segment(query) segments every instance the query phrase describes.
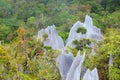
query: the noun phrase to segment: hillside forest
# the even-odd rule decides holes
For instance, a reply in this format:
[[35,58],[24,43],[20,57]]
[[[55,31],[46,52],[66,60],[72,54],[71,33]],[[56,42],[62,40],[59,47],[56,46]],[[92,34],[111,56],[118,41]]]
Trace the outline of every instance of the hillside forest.
[[[105,36],[103,40],[99,42],[95,41],[92,39],[83,39],[79,41],[74,41],[77,46],[78,44],[78,47],[74,48],[69,47],[69,51],[74,55],[74,58],[76,56],[78,51],[81,50],[80,54],[83,54],[86,50],[86,55],[85,60],[83,64],[88,68],[91,70],[96,67],[98,71],[99,79],[100,80],[120,80],[120,0],[0,0],[0,80],[61,80],[61,76],[58,68],[56,65],[56,58],[62,53],[60,52],[62,51],[53,49],[49,46],[44,46],[43,42],[41,42],[38,38],[38,33],[41,29],[45,29],[49,26],[54,25],[56,26],[56,30],[59,36],[63,39],[63,40],[65,44],[68,37],[70,30],[74,23],[78,21],[84,22],[85,20],[85,16],[88,15],[92,18],[93,22],[93,25],[97,26],[101,31],[102,35]],[[89,44],[91,41],[96,43],[97,45],[94,49],[96,53],[95,55],[91,55],[90,53],[90,49],[89,48],[84,46],[85,44]],[[109,64],[109,59],[112,55],[113,56],[112,65]],[[84,33],[84,28],[80,31]],[[48,37],[45,33],[43,37]]]

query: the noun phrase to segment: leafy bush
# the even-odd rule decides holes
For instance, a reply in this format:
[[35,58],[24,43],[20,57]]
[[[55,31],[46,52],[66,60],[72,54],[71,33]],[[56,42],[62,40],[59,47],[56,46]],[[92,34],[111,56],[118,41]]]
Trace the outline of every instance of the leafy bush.
[[85,48],[90,48],[86,46],[88,45],[92,42],[88,39],[82,39],[80,40],[75,40],[71,43],[73,43],[73,45],[77,46],[75,47],[78,51],[79,50],[83,51]]
[[78,33],[82,32],[80,33],[84,34],[88,31],[83,27],[79,27],[76,32]]
[[12,32],[10,27],[3,24],[1,24],[0,27],[0,40],[4,41],[8,41],[7,38],[8,35]]
[[[55,58],[58,56],[59,52],[60,51],[56,51],[51,49],[46,52],[45,54],[44,49],[44,48],[41,43],[37,42],[34,42],[34,40],[30,40],[32,41],[32,43],[26,40],[26,39],[22,42],[26,44],[24,44],[20,43],[22,44],[16,44],[16,42],[11,42],[14,44],[10,44],[6,46],[2,46],[2,48],[0,45],[0,73],[1,77],[0,78],[2,79],[6,79],[4,80],[8,79],[13,80],[11,79],[31,80],[40,80],[38,79],[43,80],[41,79],[50,80],[48,79],[53,80],[60,80],[60,75],[56,66],[55,62]],[[21,37],[21,36],[22,35],[18,36]],[[22,50],[23,48],[24,50],[24,51]]]

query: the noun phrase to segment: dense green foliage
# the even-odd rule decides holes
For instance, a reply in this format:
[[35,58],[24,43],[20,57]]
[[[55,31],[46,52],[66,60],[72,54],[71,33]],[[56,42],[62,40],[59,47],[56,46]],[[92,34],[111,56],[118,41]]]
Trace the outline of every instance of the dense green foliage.
[[[86,45],[92,43],[90,42],[94,40],[85,39],[78,41],[73,41],[73,44],[77,45],[75,49],[70,48],[71,52],[75,55],[76,54],[78,50],[85,51],[86,51],[87,55],[85,56],[87,57],[85,63],[84,63],[87,67],[88,68],[92,69],[95,67],[99,68],[98,69],[100,80],[120,80],[120,46],[119,48],[120,42],[120,0],[0,0],[0,41],[2,41],[2,44],[0,44],[0,80],[60,80],[60,76],[57,68],[55,64],[55,58],[59,55],[59,51],[52,50],[50,46],[44,46],[42,42],[41,44],[37,38],[36,38],[38,30],[39,30],[48,26],[51,25],[55,24],[59,35],[64,39],[64,43],[68,36],[68,33],[73,24],[74,23],[79,20],[84,22],[84,18],[86,14],[90,15],[93,19],[93,24],[100,28],[104,36],[104,41],[100,42],[95,42],[99,45],[95,48],[95,50],[97,54],[93,56],[93,55],[89,54],[91,49],[86,46]],[[111,54],[113,55],[113,66],[109,67],[108,65],[110,53]],[[79,32],[86,33],[86,29],[82,28],[77,29],[78,34]],[[47,36],[45,32],[44,37],[45,39]],[[47,51],[46,53],[43,51]]]
[[[60,76],[57,68],[55,63],[55,59],[59,54],[61,52],[50,49],[49,50],[44,47],[42,43],[36,41],[35,39],[27,40],[27,36],[24,40],[20,39],[24,37],[27,35],[25,30],[21,28],[17,31],[18,36],[17,40],[14,42],[13,42],[10,44],[1,45],[0,48],[0,79],[6,80],[10,79],[11,80],[43,80],[59,80],[60,78]],[[44,49],[48,50],[45,54]],[[20,34],[23,33],[23,35]]]
[[[7,40],[3,37],[9,36],[13,36],[14,35],[13,32],[20,26],[28,28],[30,32],[32,29],[32,33],[30,33],[31,37],[34,33],[35,35],[39,28],[40,29],[49,25],[55,24],[59,30],[59,31],[63,32],[67,31],[68,32],[73,23],[80,19],[80,21],[84,21],[84,18],[86,14],[88,14],[92,17],[94,21],[93,21],[96,26],[100,27],[103,32],[105,31],[106,27],[119,27],[120,23],[119,21],[120,19],[119,12],[120,14],[119,7],[120,1],[118,0],[78,0],[80,1],[74,0],[68,0],[70,1],[64,0],[55,0],[57,1],[52,0],[46,1],[48,0],[19,0],[21,1],[15,0],[0,0],[0,25],[4,27],[5,29],[2,30],[6,30],[6,28],[3,26],[9,26],[10,29],[6,31],[7,34],[1,36],[0,37],[1,40],[9,41]],[[11,34],[9,35],[8,34],[9,32]],[[2,33],[4,34],[4,32]]]
[[78,33],[82,32],[80,33],[84,34],[88,31],[83,27],[79,27],[76,32]]
[[91,43],[89,39],[84,39],[80,40],[75,40],[72,42],[74,46],[75,45],[77,46],[75,48],[78,50],[83,51],[85,47],[86,48],[89,48],[86,46],[91,44],[89,43]]

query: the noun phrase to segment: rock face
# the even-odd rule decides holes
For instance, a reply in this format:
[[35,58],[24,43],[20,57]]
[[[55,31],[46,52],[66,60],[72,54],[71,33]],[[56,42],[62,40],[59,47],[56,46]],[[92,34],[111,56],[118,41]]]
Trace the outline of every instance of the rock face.
[[110,54],[109,63],[110,66],[113,66],[113,58],[112,54]]
[[2,42],[3,41],[0,41],[0,46]]
[[68,53],[68,54],[63,51],[61,55],[60,54],[56,60],[57,67],[59,68],[60,73],[63,80],[65,80],[67,76],[67,74],[73,62],[74,58],[73,54],[72,53]]
[[[62,80],[80,80],[80,78],[82,75],[81,74],[82,70],[81,70],[83,66],[83,64],[85,57],[85,52],[81,57],[80,54],[80,50],[77,54],[76,58],[75,56],[75,59],[71,53],[67,54],[63,52],[61,53],[63,54],[59,55],[56,61],[57,62],[57,66],[59,69],[61,76]],[[97,69],[98,68],[94,68],[91,72],[88,68],[85,74],[84,75],[82,80],[99,80]]]
[[[68,46],[72,40],[78,39],[79,40],[85,38],[91,38],[99,41],[103,40],[103,37],[101,33],[100,29],[95,26],[93,26],[92,18],[90,16],[86,15],[84,23],[82,23],[79,21],[76,22],[71,29],[67,40],[66,43]],[[85,34],[83,34],[80,32],[78,33],[76,32],[78,28],[79,28],[82,27],[86,29],[87,30]]]
[[103,40],[103,37],[101,33],[100,29],[95,26],[93,26],[92,18],[90,16],[86,15],[84,23],[84,27],[87,29],[86,38],[92,38],[99,41]]
[[[75,45],[73,43],[74,40],[89,39],[92,39],[98,41],[104,40],[103,39],[103,37],[101,33],[100,29],[95,26],[93,26],[92,18],[90,16],[86,15],[84,23],[82,23],[79,21],[76,22],[71,29],[67,40],[66,41],[66,46],[71,46],[69,47],[75,48]],[[95,53],[94,48],[96,44],[94,43],[92,43],[88,46],[91,48],[92,48],[91,54],[92,52],[94,54]],[[78,29],[82,28],[86,30],[87,31],[83,33],[80,31],[81,32],[77,32]]]
[[76,39],[81,39],[86,38],[86,34],[82,34],[81,32],[79,33],[77,33],[77,29],[80,27],[83,27],[83,23],[82,23],[79,21],[77,21],[73,26],[70,31],[69,34],[67,41],[66,39],[66,44],[67,44],[73,40]]
[[44,46],[50,46],[54,49],[60,49],[64,48],[64,43],[61,37],[57,34],[55,26],[53,25],[54,26],[49,26],[45,29],[40,30],[38,33],[38,37],[40,38],[41,42],[45,43],[44,44]]
[[95,68],[91,71],[88,69],[85,74],[83,78],[83,80],[99,80],[98,73],[96,68]]
[[59,69],[61,76],[63,80],[80,80],[80,76],[82,64],[84,61],[85,55],[84,53],[81,57],[80,54],[80,50],[77,54],[77,57],[76,55],[75,60],[72,54],[70,52],[69,54],[63,53],[60,55],[58,57],[56,61],[57,62],[57,66]]
[[77,54],[77,55],[74,60],[67,75],[67,76],[66,80],[80,80],[80,77],[82,64],[84,62],[85,54],[85,52],[81,57],[80,54],[80,50]]

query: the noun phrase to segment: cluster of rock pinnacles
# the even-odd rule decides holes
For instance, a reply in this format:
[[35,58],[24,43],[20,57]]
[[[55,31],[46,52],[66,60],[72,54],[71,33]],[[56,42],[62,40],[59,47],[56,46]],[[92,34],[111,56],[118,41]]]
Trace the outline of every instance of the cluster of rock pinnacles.
[[[82,80],[99,80],[99,78],[97,68],[92,69],[94,70],[85,69],[85,71],[81,69],[84,69],[84,65],[83,64],[85,57],[85,51],[83,55],[80,55],[80,51],[78,51],[77,55],[75,58],[71,52],[66,52],[67,46],[72,47],[70,48],[75,48],[75,44],[74,46],[72,43],[74,40],[89,39],[91,38],[97,41],[102,41],[103,39],[103,37],[101,33],[100,29],[95,26],[93,26],[92,19],[90,16],[86,15],[84,23],[82,23],[79,21],[76,22],[71,29],[69,33],[69,35],[67,39],[65,45],[62,39],[57,33],[55,26],[56,25],[50,26],[49,25],[46,29],[42,29],[38,32],[38,36],[43,43],[44,43],[44,46],[50,46],[53,48],[51,49],[56,49],[61,51],[61,54],[57,57],[56,62],[56,64],[59,70],[61,76],[61,80],[80,80],[82,77]],[[80,32],[76,32],[78,28],[81,28],[79,27],[84,27],[86,29],[86,33],[84,33],[84,34]],[[88,46],[90,46],[92,50],[91,49],[91,54],[95,54],[95,52],[93,48],[96,46],[94,45],[96,44],[92,43]],[[45,39],[42,37],[46,35],[47,33],[47,38]]]

